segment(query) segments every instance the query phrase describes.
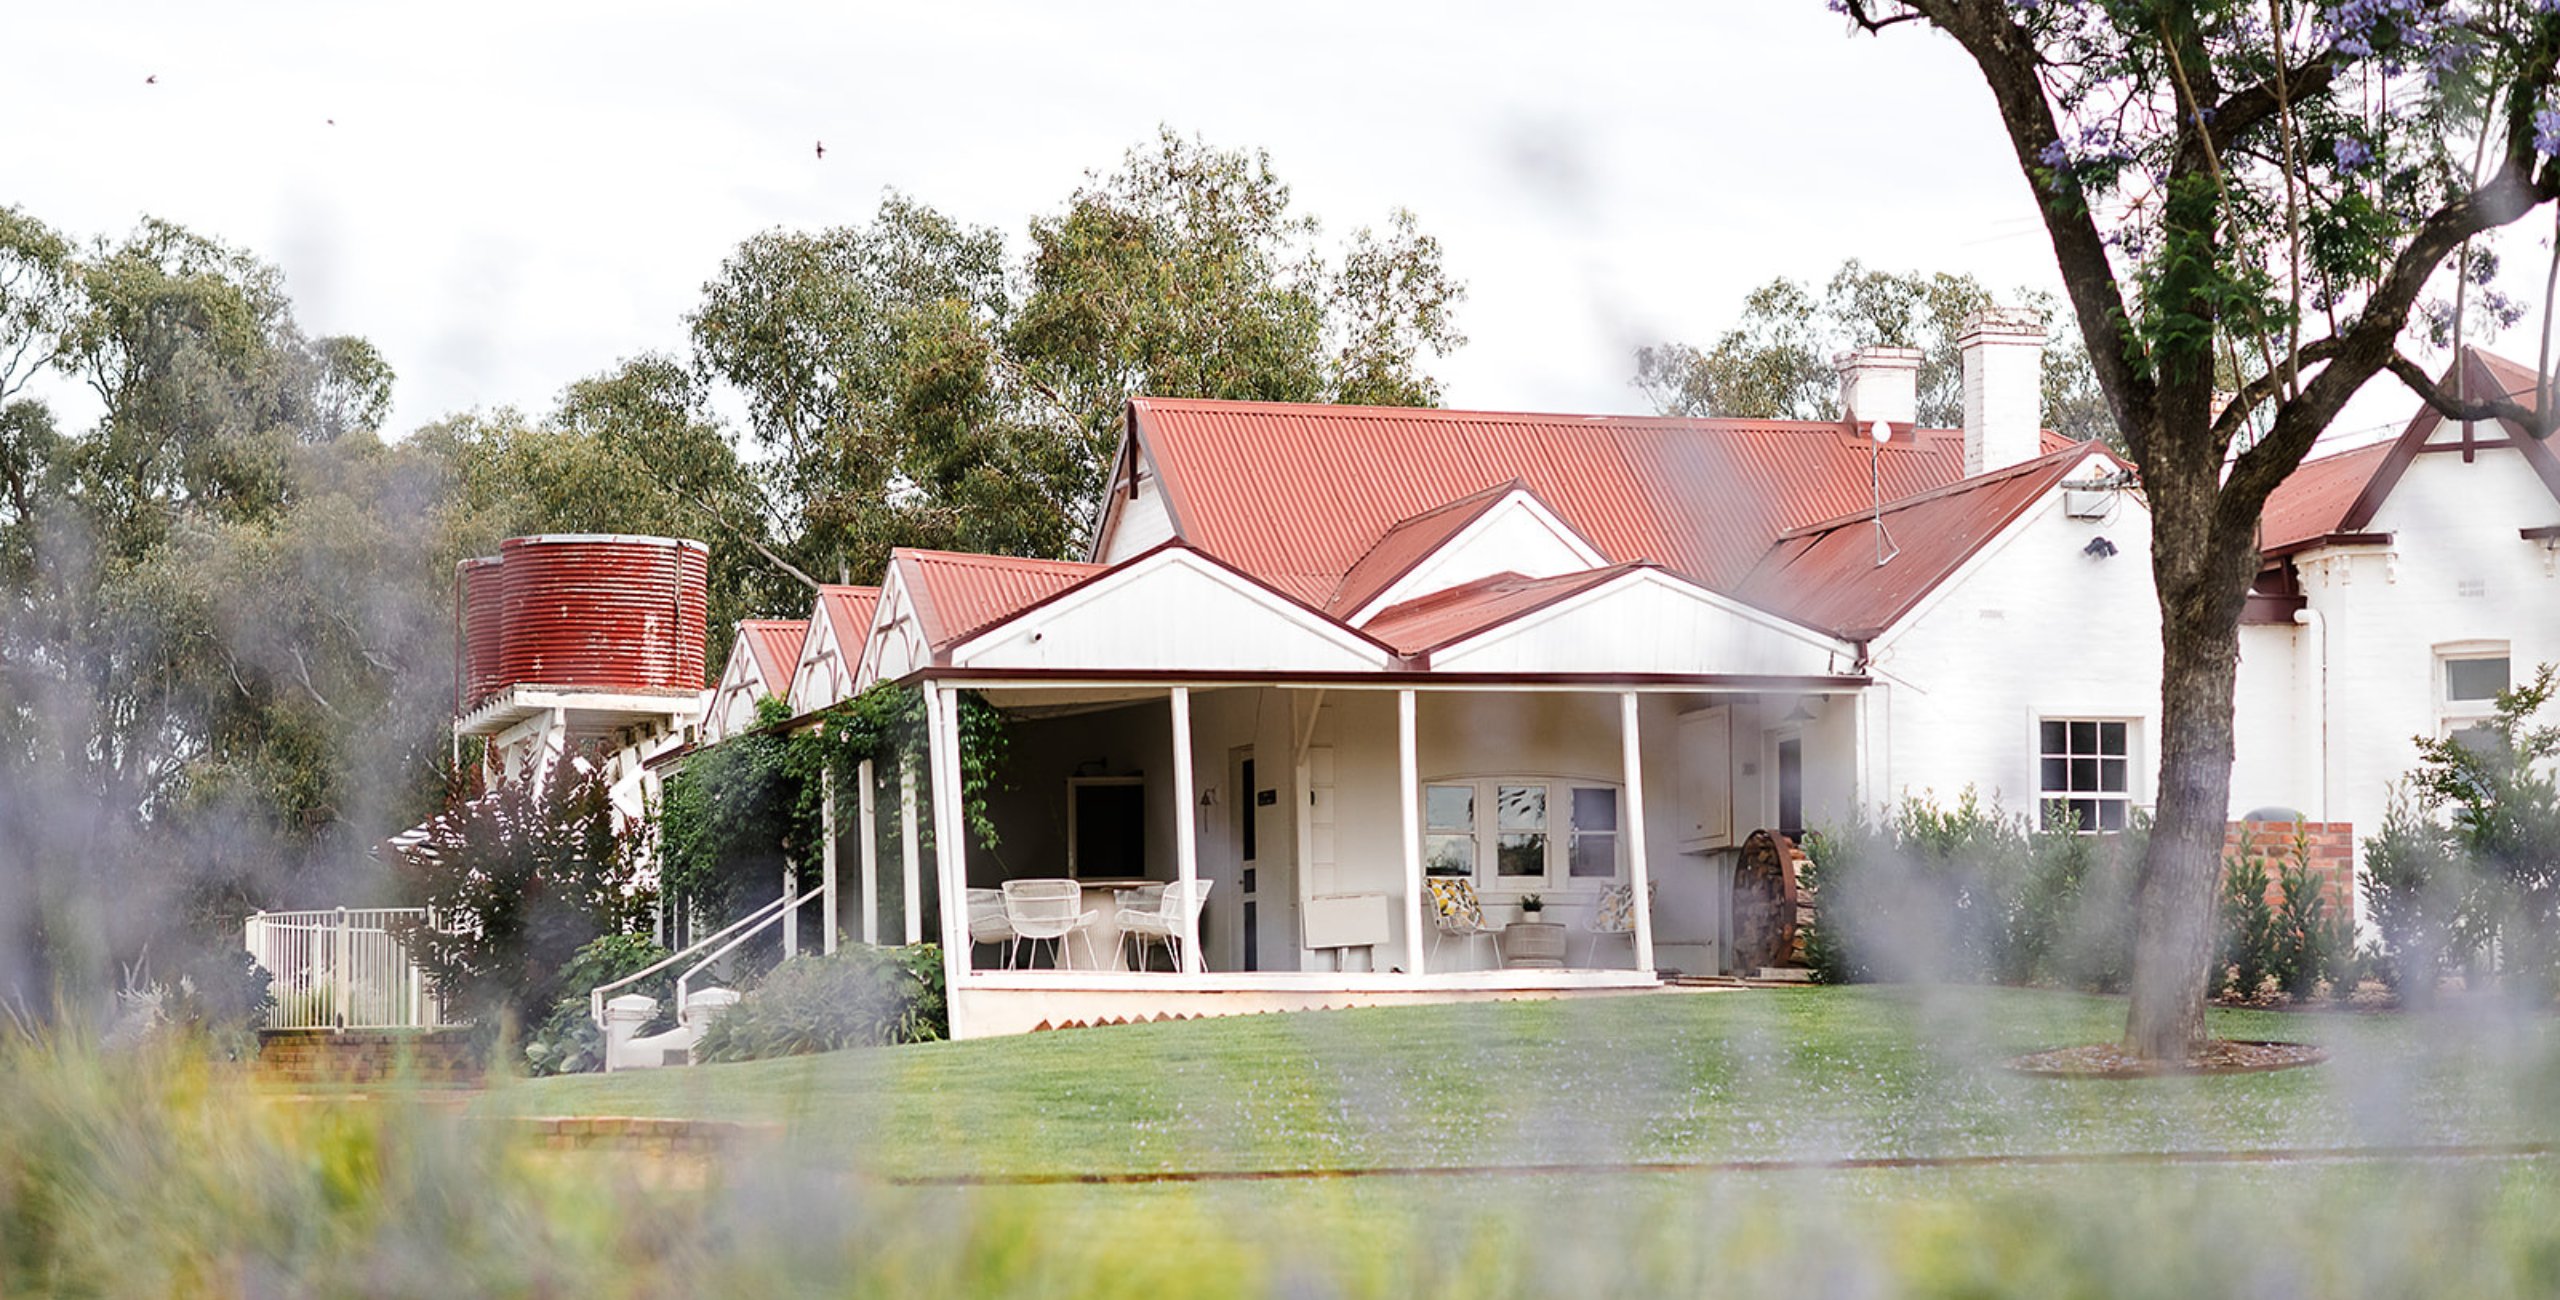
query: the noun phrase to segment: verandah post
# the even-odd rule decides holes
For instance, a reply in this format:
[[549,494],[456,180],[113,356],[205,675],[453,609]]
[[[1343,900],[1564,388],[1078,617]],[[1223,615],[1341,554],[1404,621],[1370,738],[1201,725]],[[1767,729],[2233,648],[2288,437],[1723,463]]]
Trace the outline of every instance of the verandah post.
[[1640,973],[1654,971],[1651,899],[1643,797],[1638,693],[1629,691],[1621,693],[1623,776],[1626,793],[1626,840],[1630,856],[1630,885],[1632,892],[1636,968]]
[[866,758],[859,764],[858,777],[860,785],[858,823],[860,839],[861,932],[863,943],[875,946],[879,944],[877,813],[875,794],[875,761]]
[[[1180,891],[1187,902],[1196,888],[1197,870],[1197,816],[1193,762],[1190,696],[1188,687],[1174,686],[1170,696],[1176,815],[1177,874]],[[1198,908],[1186,908],[1183,916],[1182,957],[1184,974],[1199,974],[1202,968],[1198,947]]]
[[[923,941],[920,899],[921,885],[916,762],[913,752],[901,753],[900,773],[903,928],[903,943],[911,946]],[[932,709],[928,707],[928,742],[930,746]]]
[[1399,802],[1401,813],[1401,840],[1405,879],[1405,927],[1409,949],[1408,968],[1417,976],[1426,973],[1423,936],[1424,914],[1424,881],[1419,822],[1419,791],[1416,692],[1410,689],[1398,691],[1399,761]]
[[[951,953],[966,952],[965,926],[966,850],[966,823],[963,769],[960,748],[957,690],[928,686],[928,746],[935,761],[933,795],[936,847],[935,859],[941,900],[941,938],[947,971],[953,970]],[[921,936],[920,902],[911,902],[911,927]]]
[[822,892],[824,900],[821,911],[823,931],[821,952],[832,955],[837,949],[838,918],[840,913],[838,887],[838,827],[835,803],[834,769],[832,764],[822,768]]

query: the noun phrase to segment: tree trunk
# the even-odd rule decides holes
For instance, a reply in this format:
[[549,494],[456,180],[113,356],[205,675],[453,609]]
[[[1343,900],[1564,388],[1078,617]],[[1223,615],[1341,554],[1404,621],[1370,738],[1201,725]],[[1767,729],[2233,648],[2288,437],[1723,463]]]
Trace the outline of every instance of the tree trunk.
[[2154,569],[2162,615],[2162,710],[2155,821],[2135,887],[2135,959],[2125,1045],[2146,1059],[2180,1060],[2205,1039],[2203,1016],[2215,937],[2219,874],[2229,806],[2238,617],[2258,561],[2255,546],[2209,539],[2219,491],[2211,469],[2165,467],[2151,498],[2155,509]]

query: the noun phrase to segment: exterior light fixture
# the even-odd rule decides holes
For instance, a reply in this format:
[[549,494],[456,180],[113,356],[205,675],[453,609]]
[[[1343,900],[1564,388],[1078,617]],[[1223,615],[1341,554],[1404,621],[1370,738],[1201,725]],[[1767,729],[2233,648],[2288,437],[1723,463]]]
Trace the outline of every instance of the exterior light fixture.
[[2092,539],[2083,549],[2084,554],[2097,559],[2103,559],[2115,555],[2119,549],[2108,539],[2101,536]]

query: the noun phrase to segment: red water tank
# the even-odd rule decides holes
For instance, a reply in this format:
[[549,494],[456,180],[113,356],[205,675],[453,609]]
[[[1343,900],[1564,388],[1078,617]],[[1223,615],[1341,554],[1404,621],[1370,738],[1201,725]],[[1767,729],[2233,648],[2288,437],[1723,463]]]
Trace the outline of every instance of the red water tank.
[[707,547],[699,541],[616,535],[542,535],[509,539],[501,547],[504,622],[496,688],[531,685],[634,691],[702,689],[705,672]]
[[457,566],[457,621],[461,655],[458,674],[461,701],[459,712],[468,713],[500,688],[504,621],[504,599],[502,561],[498,556],[462,560]]

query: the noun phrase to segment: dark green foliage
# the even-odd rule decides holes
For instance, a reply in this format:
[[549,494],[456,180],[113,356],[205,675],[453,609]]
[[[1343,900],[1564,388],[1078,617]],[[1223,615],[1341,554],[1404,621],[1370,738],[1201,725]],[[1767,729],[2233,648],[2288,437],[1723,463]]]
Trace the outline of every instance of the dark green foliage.
[[2269,884],[2263,857],[2227,858],[2220,903],[2223,939],[2220,950],[2225,992],[2240,997],[2255,997],[2261,992],[2273,960],[2276,926],[2274,914],[2266,900]]
[[704,1061],[738,1061],[839,1050],[844,1048],[942,1040],[948,1034],[940,949],[931,943],[892,949],[853,944],[831,955],[805,955],[784,963],[711,1022],[696,1050]]
[[[524,1058],[529,1073],[538,1076],[599,1070],[603,1066],[604,1034],[594,1023],[589,991],[638,973],[670,956],[668,951],[644,936],[615,933],[599,937],[581,949],[560,972],[558,983],[563,992],[548,1017],[525,1037]],[[671,967],[615,991],[613,997],[636,993],[659,999],[659,1014],[636,1031],[643,1036],[666,1031],[675,1025],[673,994],[678,968]]]
[[2048,817],[2048,829],[2032,829],[2025,817],[2006,815],[1967,790],[1950,810],[1908,798],[1885,827],[1862,821],[1810,838],[1811,882],[1819,894],[1818,918],[1806,942],[1817,977],[1833,983],[1872,980],[1991,981],[2108,990],[2120,987],[2130,964],[2129,868],[2139,835],[2093,837],[2076,834],[2065,817]]
[[2492,971],[2529,998],[2544,1002],[2560,987],[2560,790],[2547,764],[2560,750],[2560,728],[2532,724],[2560,687],[2548,663],[2531,680],[2498,694],[2494,715],[2483,725],[2447,738],[2419,738],[2420,766],[2410,776],[2411,803],[2394,809],[2381,834],[2367,841],[2366,895],[2383,938],[2387,974],[2403,997],[2426,998],[2438,977],[2460,963]]
[[2271,971],[2281,989],[2297,1001],[2312,996],[2324,982],[2341,992],[2350,991],[2356,971],[2352,917],[2334,909],[2320,881],[2310,873],[2308,841],[2298,834],[2294,852],[2280,863],[2277,881],[2284,903],[2275,913]]
[[598,937],[635,930],[653,900],[635,886],[635,866],[613,834],[605,785],[597,779],[574,780],[565,769],[554,774],[548,796],[506,783],[452,809],[432,823],[425,842],[397,853],[393,874],[406,904],[431,909],[433,924],[398,926],[399,938],[457,1008],[491,1031],[504,1019],[518,1026],[540,1024],[568,992],[566,976],[574,958]]

